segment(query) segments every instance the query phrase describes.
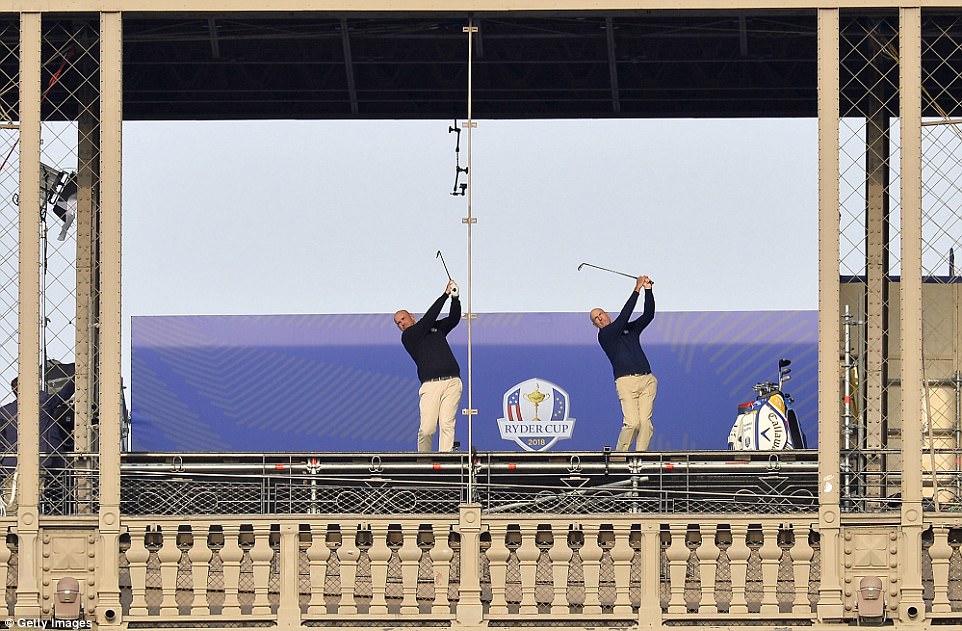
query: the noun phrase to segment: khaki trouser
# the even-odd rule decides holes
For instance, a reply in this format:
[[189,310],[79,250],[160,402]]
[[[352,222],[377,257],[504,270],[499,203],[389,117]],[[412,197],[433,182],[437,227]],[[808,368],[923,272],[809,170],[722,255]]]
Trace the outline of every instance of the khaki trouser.
[[626,375],[615,380],[616,388],[623,411],[623,425],[618,437],[615,451],[627,451],[632,441],[637,438],[635,451],[646,451],[653,435],[652,412],[657,389],[657,380],[652,374],[646,375]]
[[422,384],[419,390],[420,424],[417,436],[418,452],[432,452],[434,434],[440,426],[439,447],[439,452],[449,452],[453,450],[455,431],[455,420],[462,393],[462,383],[459,377],[438,381],[430,381]]

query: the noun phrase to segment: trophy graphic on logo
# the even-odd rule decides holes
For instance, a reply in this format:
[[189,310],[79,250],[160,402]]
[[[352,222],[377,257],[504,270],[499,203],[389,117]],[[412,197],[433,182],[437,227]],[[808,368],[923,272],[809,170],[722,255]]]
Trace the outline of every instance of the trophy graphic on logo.
[[547,398],[551,396],[549,394],[541,393],[539,389],[539,385],[536,383],[534,391],[523,396],[528,400],[535,405],[535,413],[532,422],[540,422],[541,420],[538,416],[538,411],[539,405]]

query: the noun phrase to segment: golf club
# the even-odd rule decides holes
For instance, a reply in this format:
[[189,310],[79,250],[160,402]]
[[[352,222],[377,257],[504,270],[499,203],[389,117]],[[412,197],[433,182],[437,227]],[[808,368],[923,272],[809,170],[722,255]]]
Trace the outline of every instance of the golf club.
[[582,271],[582,268],[586,266],[616,274],[628,277],[633,279],[637,279],[637,276],[613,270],[595,265],[589,263],[583,262],[577,267],[578,271]]
[[436,258],[440,258],[441,261],[446,273],[449,280],[449,281],[453,280],[449,272],[442,254],[441,250],[437,250]]

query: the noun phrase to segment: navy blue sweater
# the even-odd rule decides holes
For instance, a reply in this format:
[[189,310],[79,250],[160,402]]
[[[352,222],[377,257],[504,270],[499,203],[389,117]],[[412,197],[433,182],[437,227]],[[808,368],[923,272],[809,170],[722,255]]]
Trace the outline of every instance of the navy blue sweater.
[[461,315],[461,305],[458,297],[452,297],[451,307],[448,318],[437,320],[448,294],[443,294],[432,305],[420,320],[402,332],[401,339],[403,345],[413,359],[417,367],[418,377],[421,382],[446,377],[460,377],[459,366],[445,336],[459,323]]
[[640,344],[640,333],[654,320],[655,304],[652,289],[645,289],[644,313],[633,321],[628,321],[636,305],[640,293],[634,290],[617,318],[611,321],[609,325],[599,330],[597,339],[611,362],[615,379],[626,375],[651,373],[651,368],[647,358]]

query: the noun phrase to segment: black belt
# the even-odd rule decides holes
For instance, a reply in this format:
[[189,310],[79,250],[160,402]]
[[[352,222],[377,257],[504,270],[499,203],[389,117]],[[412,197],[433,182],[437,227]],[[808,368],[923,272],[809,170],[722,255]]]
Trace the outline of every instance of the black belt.
[[650,371],[646,372],[638,373],[634,373],[623,375],[618,378],[625,377],[644,376],[651,375]]
[[422,383],[426,383],[443,381],[452,379],[459,378],[458,376],[448,376],[444,377],[441,377],[429,379],[422,382]]

